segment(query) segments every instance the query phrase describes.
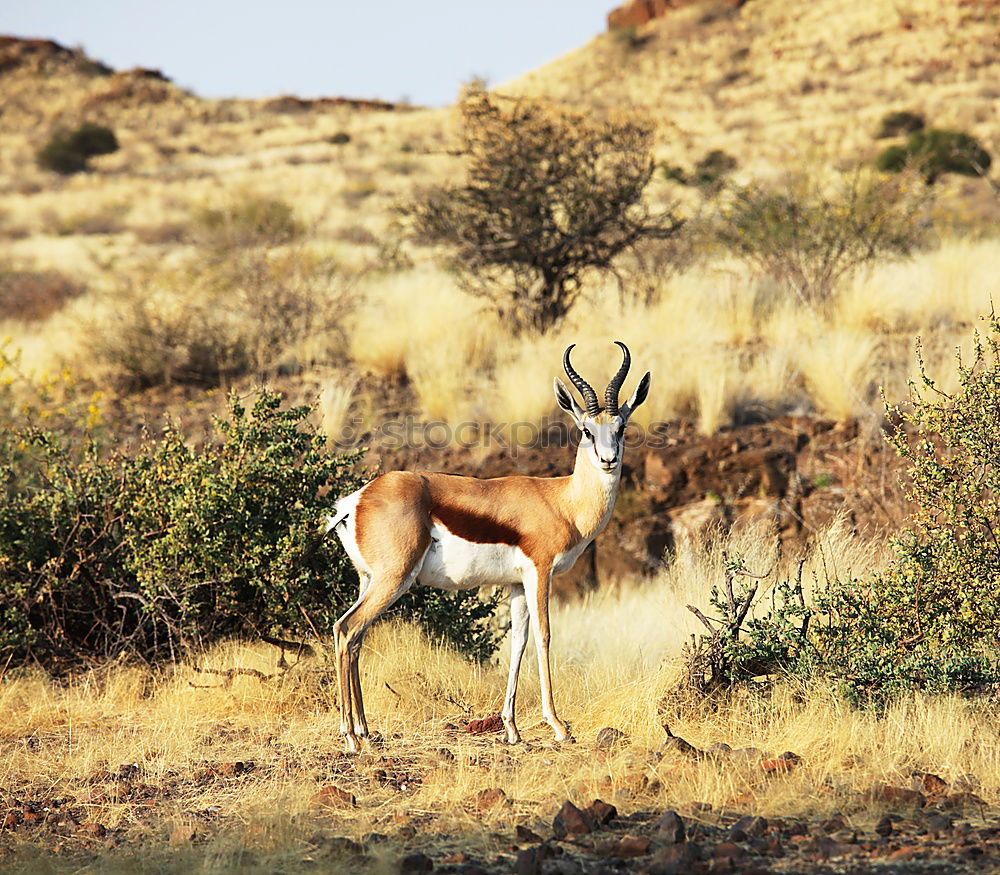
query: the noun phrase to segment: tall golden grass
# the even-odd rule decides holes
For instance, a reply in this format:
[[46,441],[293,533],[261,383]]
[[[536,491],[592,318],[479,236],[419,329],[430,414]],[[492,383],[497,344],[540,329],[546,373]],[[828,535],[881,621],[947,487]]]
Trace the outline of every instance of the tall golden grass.
[[[202,858],[225,858],[238,845],[261,861],[309,853],[317,833],[361,839],[373,831],[390,836],[390,846],[438,847],[457,834],[465,851],[494,853],[514,821],[541,829],[566,797],[581,802],[604,797],[626,812],[696,802],[771,816],[808,816],[840,810],[862,825],[869,817],[863,794],[875,781],[906,784],[911,770],[929,770],[949,780],[972,774],[990,803],[1000,780],[1000,745],[988,705],[953,697],[911,696],[879,715],[851,710],[825,685],[781,681],[770,692],[749,690],[671,713],[671,730],[702,749],[718,742],[774,753],[790,749],[805,759],[791,774],[768,778],[751,762],[652,756],[662,741],[662,698],[677,680],[682,645],[697,625],[685,604],[706,605],[709,589],[722,578],[723,550],[742,555],[752,569],[774,567],[777,542],[752,528],[680,557],[647,585],[602,591],[552,611],[556,700],[578,743],[556,746],[540,715],[537,679],[530,658],[522,669],[519,717],[526,744],[510,748],[496,736],[474,736],[445,727],[499,711],[506,674],[504,651],[495,665],[473,666],[398,619],[375,626],[362,655],[362,675],[370,724],[381,740],[353,759],[341,755],[330,665],[317,656],[296,666],[280,684],[240,674],[227,681],[198,669],[248,668],[273,675],[276,655],[264,644],[225,643],[180,664],[152,668],[109,666],[60,683],[29,672],[7,676],[0,686],[0,787],[20,797],[64,795],[80,799],[89,817],[154,850],[165,847],[173,827],[193,818],[206,841],[197,852]],[[806,557],[805,575],[866,575],[883,560],[880,550],[835,526],[820,536]],[[145,785],[171,788],[149,806],[94,794],[95,775],[134,762]],[[323,810],[312,797],[330,782],[357,796],[357,806]],[[594,737],[606,725],[627,733],[629,744],[606,755],[594,756]],[[242,777],[197,779],[200,770],[236,761],[253,761],[255,769]],[[504,790],[509,802],[483,812],[476,804],[475,793],[495,786]],[[416,822],[419,834],[407,840],[403,827]],[[216,812],[211,826],[197,812]]]

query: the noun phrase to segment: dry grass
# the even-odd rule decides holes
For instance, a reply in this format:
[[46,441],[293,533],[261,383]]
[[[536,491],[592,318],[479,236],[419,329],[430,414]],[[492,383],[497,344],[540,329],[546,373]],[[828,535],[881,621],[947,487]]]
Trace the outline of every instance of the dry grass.
[[[496,852],[501,832],[515,821],[540,829],[564,800],[611,799],[625,812],[699,802],[772,816],[809,816],[844,810],[860,824],[868,817],[861,793],[874,782],[906,783],[911,769],[929,770],[949,780],[968,773],[981,780],[988,802],[1000,780],[1000,748],[989,707],[960,699],[912,697],[880,716],[851,710],[821,686],[779,685],[770,696],[746,691],[708,707],[690,708],[672,723],[672,730],[702,748],[719,741],[774,752],[793,749],[805,762],[787,777],[767,778],[751,764],[651,757],[662,740],[661,699],[675,681],[681,644],[695,627],[686,602],[706,603],[708,588],[721,578],[722,548],[742,553],[752,568],[773,565],[775,543],[758,531],[747,531],[677,561],[650,585],[595,593],[588,600],[555,608],[553,615],[556,699],[579,744],[558,747],[540,718],[537,680],[530,660],[523,666],[519,716],[527,744],[509,749],[498,737],[449,732],[444,725],[498,712],[503,692],[506,663],[476,668],[400,621],[381,623],[367,641],[361,666],[371,727],[383,740],[354,759],[341,755],[330,668],[319,658],[304,661],[279,684],[241,675],[226,682],[187,663],[155,670],[114,666],[59,683],[34,675],[8,676],[0,688],[0,788],[20,798],[60,795],[82,800],[88,817],[157,852],[176,825],[192,819],[208,841],[196,852],[204,859],[224,859],[239,845],[262,865],[310,857],[324,834],[361,838],[375,831],[389,836],[390,847],[446,848],[451,840],[470,852]],[[825,533],[808,556],[805,574],[866,574],[879,560],[879,551],[835,528]],[[215,647],[196,660],[201,668],[274,670],[274,653],[263,645],[234,643]],[[143,785],[159,789],[150,803],[107,796],[114,780],[100,775],[134,762]],[[322,810],[312,799],[320,787],[332,783],[357,796],[357,807]],[[593,739],[604,725],[626,731],[631,744],[606,756],[593,756]],[[476,809],[476,792],[500,786],[511,802],[485,812]],[[226,775],[225,764],[254,762],[244,775]]]

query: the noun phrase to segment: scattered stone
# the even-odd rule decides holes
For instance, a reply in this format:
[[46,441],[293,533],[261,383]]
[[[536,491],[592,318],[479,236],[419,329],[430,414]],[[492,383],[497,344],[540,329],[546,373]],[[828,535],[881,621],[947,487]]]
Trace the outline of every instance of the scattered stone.
[[255,763],[252,761],[236,761],[236,762],[220,764],[216,769],[217,773],[223,777],[237,777],[252,772],[255,768]]
[[805,847],[805,851],[813,853],[818,859],[831,859],[851,855],[857,853],[861,850],[859,846],[849,842],[839,841],[823,835],[815,835]]
[[615,840],[608,840],[598,843],[596,849],[599,854],[617,859],[626,859],[644,856],[649,853],[651,842],[649,838],[631,835],[627,835]]
[[608,824],[618,816],[618,812],[616,806],[596,798],[586,810],[594,821],[596,825],[603,826]]
[[768,827],[768,823],[766,819],[761,817],[748,815],[741,818],[729,829],[727,839],[732,842],[745,841],[749,838],[758,838],[762,836],[766,833]]
[[721,842],[715,847],[714,856],[716,860],[728,859],[734,863],[741,861],[747,856],[745,849],[738,845],[732,842]]
[[530,829],[521,825],[516,825],[516,836],[518,841],[522,843],[540,843],[544,840],[540,836]]
[[567,799],[553,820],[553,833],[558,840],[564,838],[570,833],[578,835],[594,832],[595,824],[593,818],[589,813],[580,809]]
[[887,816],[883,816],[878,822],[875,827],[875,833],[883,838],[887,838],[893,834],[894,830],[892,819]]
[[686,836],[686,828],[683,820],[675,810],[667,809],[658,819],[654,825],[655,835],[659,841],[669,844],[675,844],[684,843]]
[[[835,814],[818,825],[818,830],[828,834],[843,830],[847,828],[847,823],[844,817],[839,814]],[[805,830],[802,834],[806,834],[809,830]]]
[[423,873],[433,871],[434,867],[433,860],[425,854],[417,852],[406,856],[400,861],[399,870],[402,875],[408,875],[408,873]]
[[8,829],[12,830],[22,823],[23,819],[23,813],[16,811],[11,811],[6,814],[2,823],[2,828],[6,830]]
[[354,795],[334,785],[327,785],[317,792],[312,798],[312,804],[330,808],[356,807],[356,799]]
[[471,734],[485,734],[503,731],[504,727],[502,719],[498,713],[487,717],[470,721],[466,727],[466,731]]
[[954,825],[952,818],[945,814],[933,814],[926,819],[926,826],[931,835],[937,837],[944,834],[949,834],[953,831]]
[[104,838],[107,834],[107,829],[103,824],[96,822],[85,822],[79,826],[76,834],[99,839]]
[[476,793],[473,798],[473,804],[477,811],[481,812],[485,812],[507,801],[507,796],[505,791],[500,788],[487,788]]
[[459,851],[445,857],[440,860],[440,864],[451,865],[455,865],[468,863],[470,858],[463,851]]
[[914,790],[920,791],[929,796],[939,796],[945,793],[949,787],[948,783],[938,776],[930,773],[916,771],[911,774],[911,785]]
[[686,875],[692,871],[693,865],[701,859],[701,850],[699,846],[690,842],[680,844],[668,845],[658,850],[651,858],[648,871],[654,875]]
[[773,775],[791,772],[795,766],[797,762],[779,757],[775,758],[765,759],[760,762],[757,767],[761,771]]
[[598,732],[595,743],[595,747],[600,750],[612,750],[625,745],[629,743],[629,737],[622,731],[613,727],[605,727]]
[[800,755],[791,751],[785,751],[778,755],[778,759],[785,760],[794,764],[797,765],[801,763],[803,759]]
[[666,734],[667,738],[661,745],[657,752],[657,757],[661,758],[668,753],[678,753],[687,756],[698,756],[701,752],[687,741],[673,734],[668,725],[664,724],[663,728]]
[[552,847],[544,843],[530,848],[522,849],[517,855],[515,869],[517,875],[540,875],[542,862],[553,857],[554,853]]
[[732,753],[732,747],[728,744],[724,742],[717,742],[710,747],[707,752],[716,755],[727,755]]

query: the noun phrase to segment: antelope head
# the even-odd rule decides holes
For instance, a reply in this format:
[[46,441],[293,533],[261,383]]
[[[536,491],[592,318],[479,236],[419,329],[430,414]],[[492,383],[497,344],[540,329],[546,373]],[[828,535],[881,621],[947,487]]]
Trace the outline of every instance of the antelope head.
[[571,367],[570,354],[575,344],[570,345],[565,351],[563,363],[567,376],[580,393],[586,405],[582,408],[559,377],[554,379],[554,391],[558,405],[572,417],[581,431],[581,450],[598,469],[607,474],[614,473],[621,464],[625,428],[632,413],[647,398],[650,382],[650,372],[645,373],[627,403],[620,405],[618,398],[621,387],[629,371],[631,359],[629,351],[624,342],[614,341],[623,351],[623,363],[606,388],[603,407],[601,407],[596,391]]

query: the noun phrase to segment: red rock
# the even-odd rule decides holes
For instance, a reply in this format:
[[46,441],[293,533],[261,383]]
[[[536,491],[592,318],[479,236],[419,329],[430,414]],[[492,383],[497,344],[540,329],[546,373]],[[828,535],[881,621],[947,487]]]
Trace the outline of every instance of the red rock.
[[675,811],[668,809],[656,821],[653,828],[658,839],[669,844],[678,844],[685,841],[686,829],[683,819]]
[[650,839],[638,836],[626,835],[617,841],[610,854],[613,858],[624,859],[638,857],[648,854],[651,844]]
[[327,785],[317,792],[312,798],[313,804],[331,808],[344,807],[356,807],[356,799],[354,795],[334,785]]
[[556,815],[553,821],[553,833],[557,839],[562,839],[571,833],[579,835],[593,832],[595,825],[594,820],[588,812],[583,811],[567,800]]
[[467,863],[470,858],[464,852],[458,851],[441,859],[439,862],[442,864],[451,865],[457,865]]
[[518,841],[522,843],[540,843],[544,840],[540,836],[530,829],[522,825],[517,825],[516,830],[516,836]]
[[473,804],[477,811],[482,812],[488,811],[498,805],[507,801],[507,796],[504,790],[500,788],[489,788],[477,792],[473,798]]
[[914,772],[912,776],[912,785],[915,790],[921,791],[929,796],[938,796],[944,794],[948,788],[948,783],[938,776],[930,773]]
[[468,723],[466,727],[466,731],[471,734],[484,734],[503,731],[504,727],[503,722],[500,715],[491,715],[485,718],[473,720]]
[[6,814],[2,823],[2,829],[14,829],[23,822],[23,816],[21,812],[11,811]]
[[664,875],[687,875],[692,872],[695,865],[704,865],[698,863],[701,857],[700,846],[689,842],[665,846],[657,851],[650,860],[649,871]]
[[107,830],[103,824],[96,822],[85,822],[80,825],[76,834],[96,838],[102,838],[106,836]]
[[743,860],[747,855],[745,850],[740,846],[732,842],[722,842],[715,847],[714,856],[716,860],[728,859],[734,862]]
[[600,750],[613,750],[629,743],[629,738],[624,732],[613,727],[605,727],[598,732],[595,743],[595,747]]
[[415,853],[404,856],[400,862],[399,870],[402,875],[408,875],[408,873],[423,873],[432,871],[434,867],[432,858],[422,853]]
[[612,820],[617,817],[618,812],[616,807],[599,799],[595,799],[586,810],[597,824],[602,826],[607,824]]

